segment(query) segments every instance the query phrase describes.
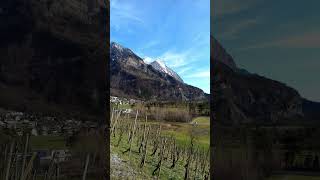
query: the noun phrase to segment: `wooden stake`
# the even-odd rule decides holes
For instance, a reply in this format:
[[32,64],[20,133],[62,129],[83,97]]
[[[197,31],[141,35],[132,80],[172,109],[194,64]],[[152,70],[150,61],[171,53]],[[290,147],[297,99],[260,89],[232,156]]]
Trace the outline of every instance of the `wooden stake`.
[[88,166],[90,158],[90,154],[88,152],[86,159],[85,169],[84,170],[82,180],[86,180],[86,176],[88,168]]
[[27,152],[29,141],[29,134],[27,134],[26,139],[25,147],[23,156],[23,160],[22,164],[21,173],[20,179],[22,180],[22,179],[24,175],[24,169],[26,161]]
[[34,152],[25,170],[24,176],[20,179],[22,180],[26,180],[28,176],[31,171],[33,166],[33,162],[37,154],[38,153]]
[[132,136],[130,143],[129,152],[129,161],[130,159],[131,153],[132,141],[135,133],[136,127],[137,118],[138,114],[138,109],[136,115],[133,129]]
[[5,180],[9,180],[10,174],[11,163],[13,151],[14,146],[15,142],[13,141],[11,144],[9,154],[7,166]]

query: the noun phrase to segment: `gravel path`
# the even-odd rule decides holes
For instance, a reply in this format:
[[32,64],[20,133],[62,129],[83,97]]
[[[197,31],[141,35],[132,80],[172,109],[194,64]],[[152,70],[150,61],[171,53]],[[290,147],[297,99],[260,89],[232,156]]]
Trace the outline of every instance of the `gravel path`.
[[119,158],[117,154],[111,154],[110,160],[112,161],[110,162],[111,168],[111,175],[112,179],[136,179],[133,177],[136,177],[137,173],[125,162],[120,158]]

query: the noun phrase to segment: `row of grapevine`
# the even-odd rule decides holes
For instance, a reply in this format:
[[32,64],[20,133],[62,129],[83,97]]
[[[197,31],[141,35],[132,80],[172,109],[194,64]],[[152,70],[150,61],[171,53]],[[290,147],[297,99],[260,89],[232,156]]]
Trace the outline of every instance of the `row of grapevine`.
[[[181,177],[185,179],[209,179],[209,169],[210,165],[209,158],[209,150],[196,145],[196,138],[192,130],[187,144],[183,144],[179,143],[174,136],[169,136],[163,133],[163,131],[161,123],[148,123],[148,115],[139,115],[138,109],[133,117],[124,113],[118,109],[113,109],[111,112],[111,131],[110,135],[114,140],[112,146],[118,147],[124,140],[128,146],[122,153],[128,155],[130,161],[132,157],[132,153],[138,154],[139,160],[139,167],[143,169],[148,159],[157,159],[154,164],[154,168],[152,172],[152,176],[157,179],[160,179],[162,169],[166,164],[170,170],[174,170],[178,164],[184,167],[184,173]],[[196,127],[192,127],[193,130]]]

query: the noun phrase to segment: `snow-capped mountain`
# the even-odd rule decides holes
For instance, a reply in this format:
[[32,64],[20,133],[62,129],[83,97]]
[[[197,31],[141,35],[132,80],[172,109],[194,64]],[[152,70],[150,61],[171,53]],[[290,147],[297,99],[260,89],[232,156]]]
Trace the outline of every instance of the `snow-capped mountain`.
[[162,60],[156,60],[149,64],[152,66],[152,67],[160,72],[165,74],[168,75],[172,76],[172,77],[181,82],[183,82],[182,78],[175,72],[170,68],[167,66],[166,65]]

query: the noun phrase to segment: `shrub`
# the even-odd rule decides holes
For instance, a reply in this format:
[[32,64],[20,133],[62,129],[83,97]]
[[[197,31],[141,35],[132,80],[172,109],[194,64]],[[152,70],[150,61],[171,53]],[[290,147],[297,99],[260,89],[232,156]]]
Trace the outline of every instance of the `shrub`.
[[157,107],[151,107],[147,112],[149,117],[152,119],[154,119],[160,121],[165,120],[163,121],[178,122],[189,122],[192,120],[192,116],[191,115],[187,109],[179,108],[173,108],[161,107],[163,108]]

